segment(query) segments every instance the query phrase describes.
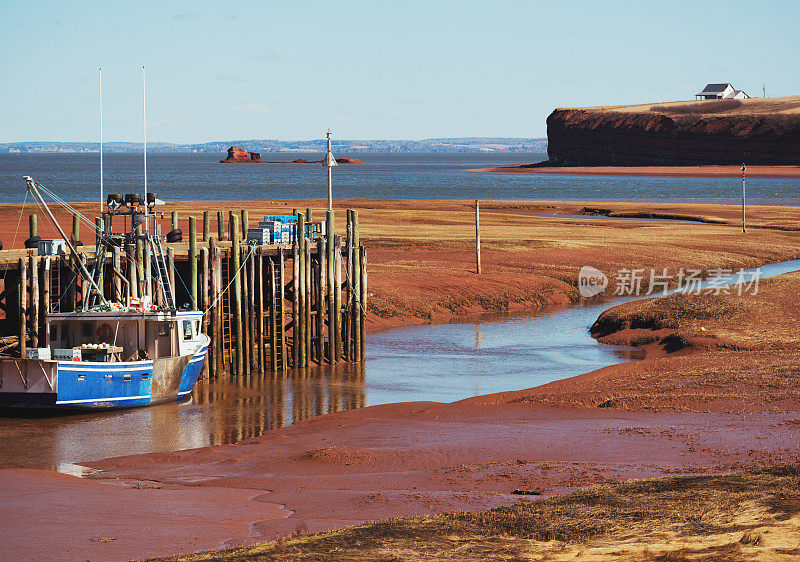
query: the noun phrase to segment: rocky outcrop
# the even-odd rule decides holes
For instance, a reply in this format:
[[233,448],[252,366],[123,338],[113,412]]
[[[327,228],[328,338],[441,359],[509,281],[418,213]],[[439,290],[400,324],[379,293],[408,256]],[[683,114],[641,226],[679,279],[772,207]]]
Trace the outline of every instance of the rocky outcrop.
[[742,164],[800,164],[800,95],[784,98],[769,98],[744,100],[697,101],[649,105],[561,109],[554,110],[547,120],[549,165],[557,166]]
[[219,162],[223,163],[261,163],[261,154],[257,152],[252,152],[238,147],[234,145],[229,148],[227,152],[227,158]]
[[[289,163],[302,164],[322,164],[324,160],[310,160],[302,158],[291,161],[274,161],[261,159],[261,153],[249,151],[238,147],[234,145],[228,149],[226,158],[219,161],[222,163],[254,163],[277,164],[285,164]],[[358,159],[352,158],[337,158],[337,163],[342,164],[363,164],[364,162]]]

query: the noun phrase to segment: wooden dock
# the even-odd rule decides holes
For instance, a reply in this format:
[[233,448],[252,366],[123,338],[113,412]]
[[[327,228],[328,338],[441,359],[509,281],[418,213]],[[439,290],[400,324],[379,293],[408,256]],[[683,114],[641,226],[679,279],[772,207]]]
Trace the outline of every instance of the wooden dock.
[[[216,236],[211,236],[209,211],[204,212],[201,233],[194,217],[190,218],[188,236],[184,234],[184,242],[166,243],[177,307],[204,310],[203,331],[212,338],[204,370],[209,379],[226,374],[280,373],[289,369],[363,361],[367,291],[366,250],[359,240],[357,211],[348,210],[346,236],[334,235],[333,213],[328,211],[324,225],[316,222],[313,237],[297,236],[293,244],[254,245],[244,242],[249,220],[245,211],[218,214]],[[44,345],[47,313],[76,310],[88,296],[88,284],[80,276],[77,260],[90,267],[97,258],[94,246],[79,246],[77,255],[38,256],[38,250],[0,250],[0,354],[24,357],[26,349]],[[140,243],[121,248],[113,246],[103,257],[107,271],[98,285],[110,301],[123,303],[128,296],[135,298],[144,293],[145,271],[152,266]],[[304,233],[309,212],[297,214],[298,232]],[[36,236],[37,216],[32,215],[29,221],[30,237]],[[79,221],[74,220],[71,239],[79,240]],[[170,216],[173,228],[177,227],[177,211]],[[95,229],[108,228],[98,217]],[[156,292],[156,304],[160,304],[161,295]]]

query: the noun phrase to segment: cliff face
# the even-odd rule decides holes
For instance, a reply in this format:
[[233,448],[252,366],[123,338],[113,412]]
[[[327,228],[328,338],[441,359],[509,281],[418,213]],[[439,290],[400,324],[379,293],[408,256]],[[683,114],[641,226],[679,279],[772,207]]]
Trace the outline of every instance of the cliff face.
[[581,165],[686,165],[709,164],[800,164],[800,95],[784,98],[681,102],[639,106],[623,106],[567,109],[557,109],[547,118],[549,164],[560,166]]

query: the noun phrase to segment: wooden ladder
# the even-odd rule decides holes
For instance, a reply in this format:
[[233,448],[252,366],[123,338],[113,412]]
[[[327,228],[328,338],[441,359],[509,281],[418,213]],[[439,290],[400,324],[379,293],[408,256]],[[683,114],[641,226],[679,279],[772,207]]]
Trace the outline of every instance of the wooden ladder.
[[230,269],[233,261],[229,255],[221,257],[221,291],[228,287],[228,289],[222,296],[218,305],[221,309],[222,313],[222,319],[221,355],[224,370],[230,369],[234,359],[233,354],[233,339],[231,301],[230,296],[233,288],[229,286],[231,275]]
[[274,260],[270,259],[270,278],[271,282],[270,287],[271,323],[270,328],[275,344],[272,350],[272,365],[273,371],[286,371],[288,367],[286,359],[286,345],[285,328],[283,265],[283,260],[281,255],[278,260],[279,265],[277,268]]

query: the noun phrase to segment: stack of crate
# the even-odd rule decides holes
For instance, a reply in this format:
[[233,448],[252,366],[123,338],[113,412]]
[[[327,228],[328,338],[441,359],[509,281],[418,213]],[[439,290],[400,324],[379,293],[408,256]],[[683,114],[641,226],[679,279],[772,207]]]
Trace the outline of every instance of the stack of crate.
[[248,229],[247,238],[247,243],[264,244],[290,244],[293,240],[293,234],[295,229],[296,217],[292,215],[266,215],[263,220],[258,222],[258,228]]

